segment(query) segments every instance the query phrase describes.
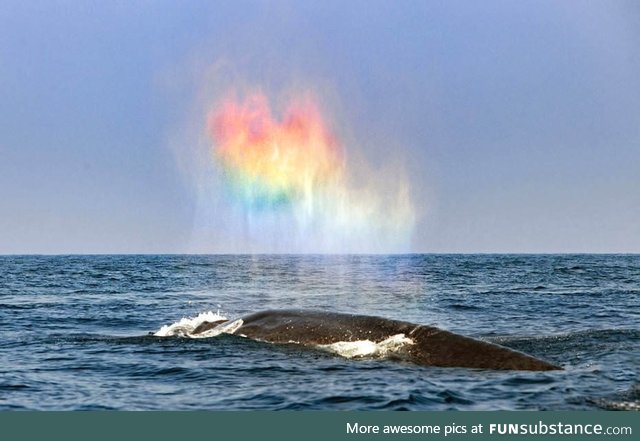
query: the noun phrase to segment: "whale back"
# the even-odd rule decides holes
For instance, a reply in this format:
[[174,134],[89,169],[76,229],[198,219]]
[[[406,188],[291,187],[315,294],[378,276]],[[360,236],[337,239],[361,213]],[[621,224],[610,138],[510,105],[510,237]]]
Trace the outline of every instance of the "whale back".
[[422,365],[446,367],[456,367],[505,370],[521,370],[536,371],[559,370],[558,366],[506,347],[460,335],[433,327],[425,326],[419,326],[409,335],[416,343],[408,348],[412,361]]
[[317,311],[291,310],[268,310],[242,317],[243,323],[235,333],[257,340],[275,343],[295,343],[313,346],[367,340],[378,343],[400,333],[413,340],[413,344],[406,346],[398,356],[418,364],[430,366],[539,371],[560,369],[559,367],[528,355],[502,346],[456,334],[433,327],[377,317]]
[[317,345],[325,345],[340,342],[350,342],[366,340],[379,342],[397,334],[409,334],[417,325],[405,322],[385,319],[377,317],[316,311],[294,310],[269,310],[252,314],[242,318],[244,324],[234,333],[254,339],[278,343],[295,343]]

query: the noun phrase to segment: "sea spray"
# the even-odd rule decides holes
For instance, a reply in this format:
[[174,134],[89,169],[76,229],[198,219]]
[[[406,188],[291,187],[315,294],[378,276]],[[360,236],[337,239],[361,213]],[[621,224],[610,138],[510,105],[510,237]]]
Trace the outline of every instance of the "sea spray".
[[345,341],[324,345],[319,345],[319,348],[339,355],[346,358],[384,358],[394,354],[406,345],[414,344],[413,340],[407,337],[403,334],[397,334],[377,343],[369,340],[354,341],[350,342]]
[[[209,140],[210,167],[216,177],[204,185],[207,196],[200,201],[216,206],[205,212],[217,219],[207,222],[216,246],[234,245],[224,251],[250,250],[255,252],[354,253],[409,252],[415,216],[409,183],[401,171],[383,173],[368,166],[365,156],[357,156],[356,147],[343,142],[331,124],[326,112],[322,112],[313,93],[300,93],[276,108],[283,111],[276,112],[265,94],[259,91],[246,93],[241,99],[232,93],[212,106],[208,112],[206,132]],[[395,162],[393,149],[388,149],[389,164]]]
[[227,319],[226,317],[220,314],[220,310],[216,312],[208,311],[199,314],[194,317],[183,317],[178,321],[170,325],[165,325],[153,335],[158,337],[177,336],[191,336],[192,332],[201,324],[205,322],[213,322]]

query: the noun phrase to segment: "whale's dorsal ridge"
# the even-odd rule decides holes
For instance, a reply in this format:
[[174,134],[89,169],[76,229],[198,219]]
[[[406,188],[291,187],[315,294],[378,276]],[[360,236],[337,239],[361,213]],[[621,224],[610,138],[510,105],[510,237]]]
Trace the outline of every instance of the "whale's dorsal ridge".
[[[395,348],[398,356],[418,364],[431,366],[543,371],[562,369],[547,362],[499,345],[475,339],[430,326],[372,316],[296,309],[283,310],[268,310],[254,313],[241,318],[242,322],[235,330],[236,335],[242,335],[252,339],[274,343],[289,343],[294,342],[305,346],[322,347],[343,343],[369,342],[375,344],[380,344],[397,335],[406,336],[412,343],[399,345]],[[217,325],[210,325],[203,326],[204,331]]]

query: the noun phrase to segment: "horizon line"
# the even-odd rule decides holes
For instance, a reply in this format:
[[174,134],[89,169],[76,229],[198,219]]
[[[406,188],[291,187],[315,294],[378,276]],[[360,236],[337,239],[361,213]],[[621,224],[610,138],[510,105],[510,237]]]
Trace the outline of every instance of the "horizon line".
[[509,255],[532,256],[567,255],[613,255],[624,256],[622,255],[635,256],[640,255],[640,251],[636,252],[603,252],[599,251],[593,252],[573,252],[569,251],[555,252],[551,251],[547,252],[516,252],[480,251],[478,252],[418,252],[396,253],[296,253],[275,252],[271,253],[266,252],[250,253],[138,253],[134,252],[128,253],[4,253],[0,253],[0,257],[51,257],[94,256],[408,256],[431,255]]

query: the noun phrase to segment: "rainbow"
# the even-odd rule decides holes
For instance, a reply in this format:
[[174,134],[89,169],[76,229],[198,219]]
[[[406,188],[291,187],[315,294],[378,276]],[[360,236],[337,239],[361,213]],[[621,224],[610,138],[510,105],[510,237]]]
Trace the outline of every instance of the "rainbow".
[[296,238],[305,243],[319,243],[318,251],[335,251],[339,245],[341,251],[361,251],[385,251],[392,244],[393,252],[398,250],[397,244],[403,242],[405,249],[415,220],[407,186],[399,179],[398,189],[383,197],[393,185],[388,183],[376,184],[374,179],[364,185],[355,185],[346,160],[345,147],[333,132],[310,93],[288,103],[280,117],[276,118],[264,93],[257,92],[248,95],[242,100],[227,98],[209,112],[207,120],[207,133],[211,141],[211,156],[221,171],[226,191],[232,204],[239,207],[249,217],[256,236],[267,233],[266,223],[286,224]]
[[309,203],[317,191],[339,182],[344,172],[342,149],[335,137],[331,135],[317,108],[311,100],[292,103],[285,112],[281,122],[275,119],[264,96],[257,94],[247,98],[245,102],[240,104],[230,100],[225,101],[209,118],[209,131],[216,145],[215,155],[224,167],[225,174],[234,191],[252,209],[270,208],[297,203]]

